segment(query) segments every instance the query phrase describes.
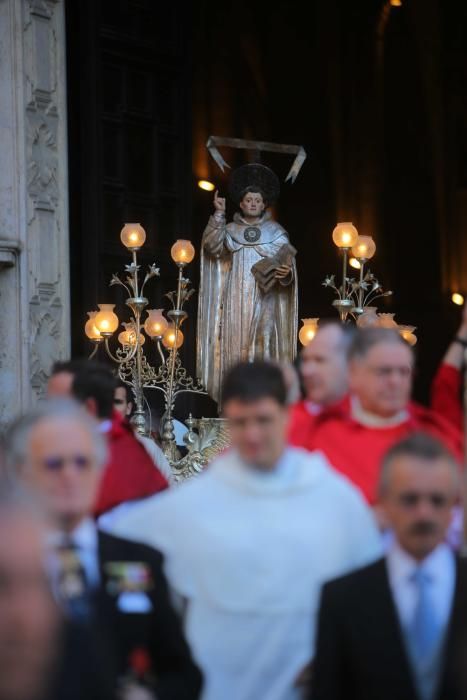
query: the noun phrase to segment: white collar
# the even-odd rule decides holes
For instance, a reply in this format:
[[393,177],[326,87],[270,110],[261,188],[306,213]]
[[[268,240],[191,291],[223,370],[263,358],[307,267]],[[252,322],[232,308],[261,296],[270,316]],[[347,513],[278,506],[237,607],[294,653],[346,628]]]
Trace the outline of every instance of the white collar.
[[396,584],[409,580],[411,576],[417,568],[421,567],[425,573],[429,575],[430,579],[437,580],[452,562],[454,556],[452,551],[445,543],[441,543],[428,555],[421,562],[415,559],[402,548],[395,538],[387,553],[387,564],[391,580]]
[[407,421],[409,417],[408,410],[404,409],[393,416],[386,418],[370,413],[363,409],[358,398],[355,396],[351,396],[350,400],[351,406],[351,415],[357,422],[367,427],[380,428],[391,427],[395,427]]
[[92,518],[86,516],[71,533],[66,533],[61,530],[55,530],[48,533],[47,538],[47,545],[51,548],[55,548],[60,546],[67,542],[71,541],[79,550],[89,551],[91,550],[96,551],[98,546],[98,534],[96,525]]
[[315,416],[321,413],[324,407],[320,404],[318,404],[308,400],[305,400],[305,405],[306,409],[310,415]]
[[249,464],[242,459],[236,450],[232,450],[244,469],[253,474],[257,475],[258,479],[263,479],[268,480],[276,478],[280,479],[287,476],[290,472],[292,462],[289,458],[291,452],[286,448],[285,448],[276,463],[272,468],[268,469],[257,468],[255,465]]

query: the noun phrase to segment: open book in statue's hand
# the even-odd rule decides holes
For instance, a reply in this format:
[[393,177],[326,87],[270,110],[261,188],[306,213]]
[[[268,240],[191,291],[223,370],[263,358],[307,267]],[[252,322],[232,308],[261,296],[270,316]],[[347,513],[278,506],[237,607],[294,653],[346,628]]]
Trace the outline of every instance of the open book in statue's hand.
[[257,283],[262,291],[266,293],[274,286],[277,280],[275,276],[278,267],[283,266],[292,267],[293,261],[296,255],[297,251],[290,243],[286,243],[280,248],[274,256],[263,258],[252,266],[251,271]]

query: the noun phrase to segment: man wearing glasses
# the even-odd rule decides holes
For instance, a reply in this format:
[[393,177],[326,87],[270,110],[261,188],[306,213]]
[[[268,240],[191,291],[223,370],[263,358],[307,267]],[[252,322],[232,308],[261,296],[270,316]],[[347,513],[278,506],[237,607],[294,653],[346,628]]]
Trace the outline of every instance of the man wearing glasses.
[[160,554],[149,548],[99,531],[91,515],[107,454],[106,442],[97,422],[78,405],[68,399],[47,401],[13,425],[8,435],[7,456],[10,470],[42,497],[53,523],[46,542],[47,566],[54,595],[67,616],[76,622],[93,630],[115,671],[121,697],[128,697],[135,687],[144,687],[148,694],[143,697],[196,699],[200,689],[200,675],[193,662],[182,632],[179,620],[170,602]]
[[318,641],[309,700],[454,700],[466,696],[461,693],[462,668],[465,664],[467,577],[466,562],[457,559],[444,540],[453,507],[459,495],[458,465],[438,440],[425,434],[414,433],[391,448],[384,458],[379,483],[379,498],[382,511],[395,536],[385,557],[374,564],[324,585],[318,627]]
[[333,467],[347,477],[360,490],[371,505],[375,504],[377,497],[377,488],[381,461],[383,456],[392,445],[414,432],[425,432],[438,438],[460,459],[463,449],[463,434],[449,419],[410,400],[414,368],[414,352],[397,330],[382,328],[367,328],[358,330],[349,348],[349,396],[342,402],[318,414],[306,440],[301,443],[305,449],[322,451]]

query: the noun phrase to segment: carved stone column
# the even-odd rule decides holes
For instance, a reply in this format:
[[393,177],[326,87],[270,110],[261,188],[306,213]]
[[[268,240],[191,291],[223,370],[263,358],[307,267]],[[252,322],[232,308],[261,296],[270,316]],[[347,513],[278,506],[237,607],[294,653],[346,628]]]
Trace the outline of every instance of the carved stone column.
[[64,0],[0,0],[0,339],[0,422],[5,423],[43,395],[47,376],[53,361],[69,354],[69,281],[65,45]]

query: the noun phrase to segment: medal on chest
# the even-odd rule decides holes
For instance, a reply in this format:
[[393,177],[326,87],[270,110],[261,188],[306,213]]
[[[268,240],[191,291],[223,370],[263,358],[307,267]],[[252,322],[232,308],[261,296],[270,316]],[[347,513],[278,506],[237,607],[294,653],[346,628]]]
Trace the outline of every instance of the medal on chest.
[[261,236],[261,232],[259,228],[254,226],[250,226],[244,229],[244,239],[249,243],[254,243],[258,241],[259,240]]

